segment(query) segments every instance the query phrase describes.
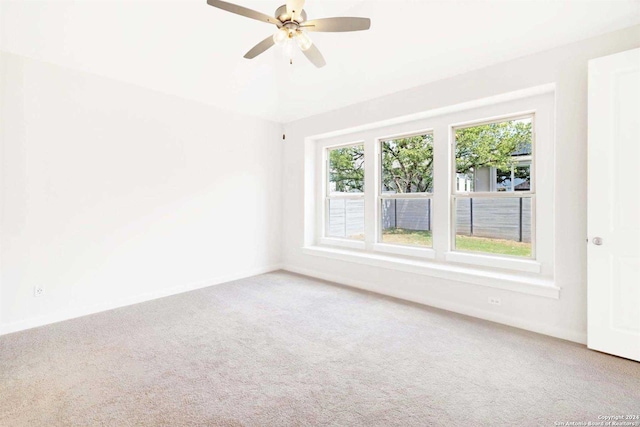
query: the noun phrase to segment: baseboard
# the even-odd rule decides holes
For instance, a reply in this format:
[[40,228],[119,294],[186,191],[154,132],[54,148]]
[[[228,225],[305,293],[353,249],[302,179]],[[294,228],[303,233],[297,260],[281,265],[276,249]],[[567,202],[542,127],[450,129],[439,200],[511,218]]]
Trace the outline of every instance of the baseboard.
[[46,325],[101,312],[131,305],[190,291],[220,284],[282,269],[283,265],[278,264],[268,266],[254,269],[235,274],[222,276],[208,280],[182,285],[167,289],[151,293],[141,294],[121,299],[111,302],[85,307],[80,307],[69,310],[65,310],[42,316],[22,320],[0,325],[0,336],[11,333]]
[[284,265],[283,269],[287,271],[328,281],[389,296],[438,308],[453,312],[478,318],[526,330],[582,344],[586,344],[587,340],[586,333],[579,332],[555,327],[512,317],[501,314],[470,307],[455,303],[434,299],[424,295],[418,295],[411,293],[399,292],[391,288],[382,290],[372,287],[365,283],[342,276],[310,269],[297,267],[292,265]]

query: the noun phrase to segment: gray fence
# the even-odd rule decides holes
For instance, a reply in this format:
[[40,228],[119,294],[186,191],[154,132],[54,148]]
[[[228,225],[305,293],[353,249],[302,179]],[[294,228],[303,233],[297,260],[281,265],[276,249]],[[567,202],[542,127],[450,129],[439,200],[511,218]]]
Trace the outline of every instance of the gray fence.
[[426,231],[431,230],[431,199],[384,199],[382,202],[382,223],[383,229],[396,228]]
[[[473,198],[471,199],[458,199],[456,205],[456,233],[458,234],[526,242],[531,242],[531,198]],[[383,199],[382,204],[382,229],[398,228],[410,230],[419,230],[426,231],[431,230],[432,214],[432,201],[428,199]],[[334,237],[351,237],[364,235],[364,200],[354,200],[334,199],[330,201],[328,235]]]
[[335,199],[331,199],[329,203],[329,215],[328,236],[335,237],[352,237],[360,235],[364,235],[364,200]]
[[531,198],[471,198],[469,199],[458,199],[456,205],[456,233],[458,234],[526,242],[531,242]]

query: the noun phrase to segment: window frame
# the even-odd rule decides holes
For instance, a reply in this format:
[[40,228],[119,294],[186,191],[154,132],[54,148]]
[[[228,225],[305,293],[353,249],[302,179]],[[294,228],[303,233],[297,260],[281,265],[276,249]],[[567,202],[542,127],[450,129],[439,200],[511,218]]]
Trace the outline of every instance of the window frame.
[[[557,298],[559,288],[554,286],[555,268],[555,218],[554,209],[556,165],[555,156],[555,86],[550,84],[515,92],[377,122],[305,137],[305,194],[303,250],[305,254],[398,270],[407,270],[428,276],[456,279],[456,274],[464,274],[464,281],[493,287],[496,283],[503,283],[505,288],[528,293],[542,293]],[[451,251],[452,209],[451,205],[453,164],[452,126],[471,125],[531,114],[536,113],[534,128],[535,146],[534,172],[535,200],[532,207],[535,218],[532,231],[535,241],[536,260],[497,254]],[[420,134],[432,130],[434,134],[434,186],[432,196],[432,212],[433,248],[420,248],[378,242],[378,230],[381,226],[379,201],[381,141],[404,135]],[[324,212],[324,198],[325,148],[364,143],[365,152],[365,242],[323,238]],[[539,168],[539,158],[544,158],[542,175]]]
[[[537,261],[536,248],[536,188],[537,182],[535,173],[537,168],[536,155],[536,110],[462,122],[449,125],[451,145],[450,166],[451,170],[450,181],[450,227],[449,254],[461,254],[461,257],[449,256],[449,260],[469,260],[465,255],[477,256],[520,261]],[[518,120],[531,119],[532,130],[531,153],[528,157],[530,174],[530,189],[525,191],[483,191],[479,192],[471,191],[462,192],[457,190],[456,137],[456,130],[491,124]],[[497,254],[456,249],[456,201],[462,199],[472,199],[475,198],[481,199],[500,198],[517,198],[522,199],[531,198],[531,255],[527,257],[503,254]],[[481,261],[480,264],[485,266],[486,262]]]
[[[365,192],[367,188],[366,181],[366,163],[367,159],[366,148],[366,144],[364,140],[353,141],[322,146],[322,180],[322,187],[321,192],[323,200],[321,210],[321,226],[319,232],[319,239],[322,244],[339,246],[354,249],[365,249],[366,234],[364,240],[351,239],[347,237],[328,236],[330,202],[332,199],[347,200],[363,200],[366,209],[366,205]],[[364,164],[365,168],[363,182],[365,190],[360,193],[332,193],[330,190],[330,151],[336,149],[361,146],[363,147],[364,155]],[[346,212],[345,214],[345,223],[346,221]]]
[[[430,215],[433,215],[434,192],[383,194],[383,175],[382,171],[383,163],[383,153],[382,144],[387,141],[397,139],[432,134],[432,148],[434,155],[432,163],[435,168],[435,131],[433,127],[429,127],[425,129],[388,135],[375,138],[376,159],[375,170],[377,175],[375,180],[376,184],[375,229],[375,240],[373,244],[373,251],[382,252],[400,255],[432,259],[435,258],[435,252],[433,246],[429,247],[416,245],[383,242],[382,237],[383,232],[382,219],[382,200],[407,199],[430,200]],[[432,178],[435,186],[436,175],[434,169]]]

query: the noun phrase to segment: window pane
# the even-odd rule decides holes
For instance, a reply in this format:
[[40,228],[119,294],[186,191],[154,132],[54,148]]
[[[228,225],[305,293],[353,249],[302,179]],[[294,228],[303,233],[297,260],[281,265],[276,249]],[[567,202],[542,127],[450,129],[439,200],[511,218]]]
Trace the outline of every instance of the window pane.
[[353,239],[360,240],[364,240],[364,199],[328,199],[328,213],[327,236]]
[[455,133],[456,145],[456,181],[454,185],[458,192],[529,191],[531,182],[532,128],[532,118],[526,118],[457,129]]
[[364,145],[344,147],[329,150],[329,193],[360,193],[364,191]]
[[386,243],[427,247],[432,247],[431,216],[431,199],[381,199],[382,242]]
[[531,197],[518,198],[492,197],[490,198],[457,198],[455,210],[456,233],[455,250],[526,257],[532,257],[531,242]]
[[496,169],[496,191],[530,191],[530,162],[521,162],[508,169]]
[[404,138],[382,141],[382,193],[429,193],[433,191],[433,133]]

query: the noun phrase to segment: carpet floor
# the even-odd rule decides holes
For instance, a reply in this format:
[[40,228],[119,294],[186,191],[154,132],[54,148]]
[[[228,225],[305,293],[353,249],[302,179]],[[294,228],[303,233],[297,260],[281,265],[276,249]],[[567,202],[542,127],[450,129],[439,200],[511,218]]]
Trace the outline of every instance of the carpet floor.
[[182,426],[413,426],[552,425],[556,422],[598,421],[598,416],[640,414],[640,363],[587,350],[585,346],[284,272],[275,272],[0,337],[0,425],[5,426]]

